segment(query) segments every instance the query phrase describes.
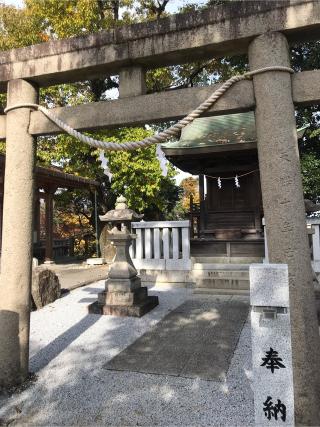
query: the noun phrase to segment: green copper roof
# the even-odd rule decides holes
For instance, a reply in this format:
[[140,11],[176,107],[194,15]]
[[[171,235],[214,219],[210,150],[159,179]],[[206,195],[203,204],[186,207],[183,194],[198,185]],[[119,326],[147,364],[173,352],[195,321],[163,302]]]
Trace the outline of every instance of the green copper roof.
[[[247,143],[252,143],[256,142],[256,136],[254,112],[242,113],[194,119],[194,122],[187,126],[182,130],[180,140],[161,145],[165,149],[174,149],[178,148],[183,149],[188,149],[230,144]],[[299,138],[303,136],[305,130],[309,125],[297,130]]]

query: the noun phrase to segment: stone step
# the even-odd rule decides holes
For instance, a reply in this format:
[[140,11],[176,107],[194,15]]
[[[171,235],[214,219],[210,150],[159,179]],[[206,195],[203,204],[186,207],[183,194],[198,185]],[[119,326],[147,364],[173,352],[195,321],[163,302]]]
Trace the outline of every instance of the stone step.
[[194,288],[193,293],[194,294],[203,295],[207,294],[208,295],[238,295],[249,296],[250,294],[249,290],[239,289],[223,289],[215,288],[217,289],[207,288]]
[[194,263],[193,266],[193,270],[200,270],[227,271],[249,271],[249,264],[234,264],[214,263]]
[[260,257],[221,257],[223,256],[215,257],[205,257],[201,256],[203,257],[192,257],[193,264],[197,263],[206,264],[221,264],[232,265],[230,266],[237,264],[246,264],[248,265],[254,263],[262,263],[264,258]]
[[249,280],[229,279],[199,279],[195,281],[195,287],[198,288],[224,289],[232,289],[236,290],[239,289],[248,290],[250,286],[249,285]]
[[192,276],[194,280],[203,279],[238,279],[249,280],[249,271],[242,271],[237,270],[233,271],[223,270],[193,270],[192,275]]
[[195,283],[195,288],[198,289],[204,288],[205,289],[227,289],[232,291],[243,290],[249,291],[249,264],[224,264],[202,263],[195,263],[192,273],[192,277]]

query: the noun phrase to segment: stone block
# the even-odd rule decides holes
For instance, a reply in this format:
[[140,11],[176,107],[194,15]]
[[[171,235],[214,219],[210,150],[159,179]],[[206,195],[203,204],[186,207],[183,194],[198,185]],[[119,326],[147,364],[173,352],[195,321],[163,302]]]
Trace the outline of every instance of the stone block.
[[126,278],[130,279],[135,277],[137,274],[137,272],[133,264],[133,263],[125,261],[117,261],[115,258],[115,261],[111,264],[108,277],[114,279],[119,279]]
[[117,279],[115,278],[108,278],[105,283],[105,287],[108,292],[129,292],[135,289],[138,289],[141,285],[141,280],[139,276],[137,276],[130,279],[122,278]]
[[190,271],[192,267],[191,259],[166,259],[166,270],[177,270]]
[[44,306],[53,302],[60,297],[61,291],[60,283],[57,275],[51,270],[40,266],[33,269],[32,276],[32,297],[35,305],[37,309],[41,308]]
[[148,295],[146,287],[140,287],[132,292],[123,292],[119,291],[113,292],[108,292],[104,291],[98,294],[98,300],[99,304],[116,305],[122,306],[123,305],[132,306],[138,304],[146,299]]
[[129,67],[121,69],[119,73],[119,97],[122,98],[130,97],[144,94],[146,93],[145,70],[141,67],[135,66],[133,67]]
[[[290,426],[294,426],[294,402],[291,345],[290,320],[289,311],[285,314],[278,314],[276,319],[266,319],[262,313],[254,311],[251,312],[252,344],[253,381],[255,408],[255,425],[264,426],[274,426],[279,425]],[[278,413],[278,421],[273,417],[269,420],[264,409],[264,404],[270,396],[274,405],[278,403],[278,399],[285,405],[286,409],[285,421],[281,420],[281,413]],[[271,349],[277,352],[277,356],[282,359],[280,362],[285,368],[280,367],[273,372],[266,366],[261,366]]]
[[98,294],[98,299],[97,303],[100,305],[104,305],[106,301],[106,296],[107,292],[105,290],[99,293]]
[[189,284],[193,283],[193,279],[191,275],[190,275],[188,271],[179,270],[171,271],[167,271],[164,269],[160,270],[146,269],[140,269],[139,274],[143,283],[157,284],[162,283],[166,284],[171,283]]
[[135,305],[130,306],[122,305],[102,305],[97,302],[92,303],[89,307],[89,313],[94,314],[111,315],[123,317],[128,317],[126,316],[135,317],[141,317],[150,311],[158,305],[159,301],[157,296],[148,296],[145,300]]
[[154,270],[165,270],[166,266],[166,260],[162,259],[144,259],[146,258],[140,259],[136,258],[132,260],[137,270],[143,269]]
[[293,426],[295,417],[292,360],[291,329],[289,305],[289,285],[287,265],[274,264],[250,265],[251,326],[252,346],[253,380],[255,419],[255,425],[264,426],[274,426],[278,425]]
[[250,300],[252,306],[266,306],[285,307],[289,307],[288,269],[287,265],[281,264],[252,264],[249,269],[250,283]]

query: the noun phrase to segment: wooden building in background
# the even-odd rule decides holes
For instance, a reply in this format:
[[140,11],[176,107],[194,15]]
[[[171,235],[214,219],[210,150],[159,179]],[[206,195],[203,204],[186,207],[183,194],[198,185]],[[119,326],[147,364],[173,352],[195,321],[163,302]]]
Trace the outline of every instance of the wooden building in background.
[[[53,235],[54,201],[54,196],[58,189],[85,189],[94,188],[99,185],[97,181],[66,173],[61,168],[55,167],[46,167],[36,166],[35,173],[36,181],[34,211],[34,233],[33,237],[34,247],[34,256],[42,261],[45,261],[49,263],[54,261],[55,255],[65,256],[73,254],[68,241],[62,242],[58,242],[54,240]],[[0,155],[0,243],[2,239],[3,194],[4,188],[5,155]],[[43,199],[45,204],[45,240],[40,239],[40,207],[41,199]]]
[[[197,257],[262,257],[264,253],[264,243],[262,222],[263,211],[256,137],[254,112],[245,112],[231,115],[199,118],[182,130],[180,141],[167,143],[162,146],[164,152],[168,160],[182,171],[199,176],[200,206],[190,205],[191,231],[191,255]],[[299,137],[303,136],[304,128],[297,131]]]

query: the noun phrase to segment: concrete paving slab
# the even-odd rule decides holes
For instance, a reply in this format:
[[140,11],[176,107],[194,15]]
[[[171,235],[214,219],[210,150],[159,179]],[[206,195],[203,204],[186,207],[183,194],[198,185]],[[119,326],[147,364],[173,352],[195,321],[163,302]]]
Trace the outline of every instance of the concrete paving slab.
[[[145,366],[143,371],[139,369],[139,372],[158,374],[163,375],[163,374],[175,376],[182,376],[178,374],[180,374],[183,370],[187,364],[191,357],[190,352],[180,348],[174,346],[164,347],[154,354],[151,354],[151,357],[148,358],[148,362]],[[178,351],[179,357],[176,356]],[[140,358],[139,360],[140,364],[141,362]]]
[[206,352],[199,351],[195,352],[189,360],[188,364],[184,368],[181,373],[182,377],[194,378],[198,378],[206,380],[211,379],[218,381],[225,381],[227,372],[225,366],[225,355],[226,349],[223,353],[215,348],[214,352],[204,351]]
[[178,376],[188,378],[197,378],[215,381],[224,381],[243,326],[248,315],[249,305],[246,301],[236,300],[227,301],[209,297],[200,299],[189,299],[174,310],[149,331],[105,365],[104,369]]

